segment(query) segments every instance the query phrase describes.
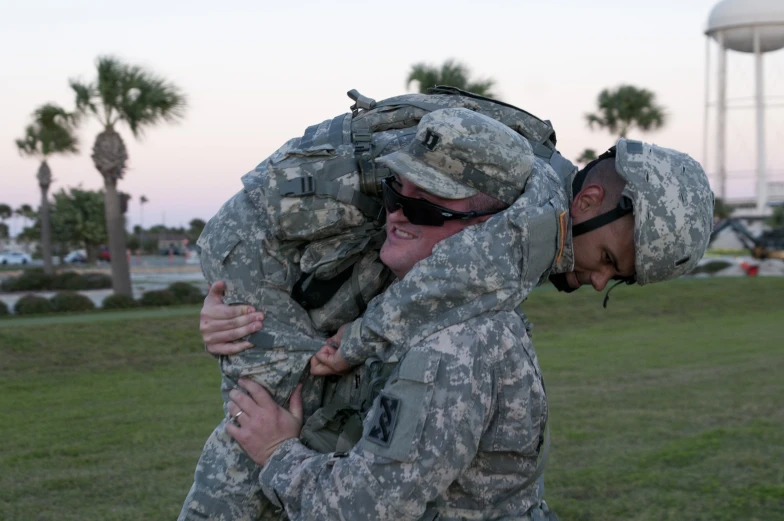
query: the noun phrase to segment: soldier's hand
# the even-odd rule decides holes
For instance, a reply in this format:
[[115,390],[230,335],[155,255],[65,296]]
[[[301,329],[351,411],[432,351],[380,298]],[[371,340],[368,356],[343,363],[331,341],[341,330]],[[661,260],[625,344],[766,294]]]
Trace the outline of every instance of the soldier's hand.
[[249,393],[246,394],[237,389],[231,391],[228,406],[229,413],[235,418],[233,422],[226,423],[226,430],[241,446],[252,460],[262,467],[281,443],[291,438],[299,437],[303,420],[301,385],[298,385],[291,397],[289,410],[280,407],[263,387],[251,380],[240,379],[239,384]]
[[311,359],[311,374],[315,376],[324,376],[336,374],[343,374],[349,371],[351,367],[345,360],[341,354],[340,349],[328,344],[322,347]]
[[200,330],[206,348],[210,353],[218,355],[229,355],[238,353],[254,346],[249,341],[237,341],[262,328],[264,316],[263,312],[257,312],[252,306],[244,305],[229,306],[223,303],[222,299],[225,289],[225,282],[219,281],[211,285],[200,314]]

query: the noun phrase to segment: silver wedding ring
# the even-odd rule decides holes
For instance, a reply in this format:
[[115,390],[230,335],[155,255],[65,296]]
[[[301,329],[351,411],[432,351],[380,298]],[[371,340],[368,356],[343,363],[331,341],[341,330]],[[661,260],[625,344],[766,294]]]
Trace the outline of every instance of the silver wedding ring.
[[241,409],[239,412],[232,416],[232,420],[235,421],[243,414],[243,411]]

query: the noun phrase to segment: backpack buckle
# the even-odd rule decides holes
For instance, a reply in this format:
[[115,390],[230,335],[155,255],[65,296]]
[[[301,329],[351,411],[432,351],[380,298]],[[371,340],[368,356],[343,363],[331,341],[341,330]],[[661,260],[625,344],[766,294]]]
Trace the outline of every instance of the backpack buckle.
[[352,132],[352,141],[354,145],[356,153],[360,153],[369,152],[371,148],[372,133],[367,131],[360,131],[362,130]]
[[299,197],[315,194],[315,182],[312,176],[306,176],[304,177],[300,177],[288,180],[280,184],[280,192],[283,197]]

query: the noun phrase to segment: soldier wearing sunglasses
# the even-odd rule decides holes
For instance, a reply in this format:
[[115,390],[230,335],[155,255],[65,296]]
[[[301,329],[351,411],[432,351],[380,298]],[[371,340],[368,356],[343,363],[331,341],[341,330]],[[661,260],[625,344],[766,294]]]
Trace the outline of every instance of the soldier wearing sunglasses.
[[[249,395],[233,390],[229,410],[239,422],[226,428],[263,469],[260,480],[266,496],[294,519],[555,519],[542,499],[541,475],[546,457],[547,402],[541,373],[519,305],[535,285],[550,277],[559,289],[572,290],[586,283],[601,291],[611,279],[634,280],[641,284],[667,280],[690,270],[704,253],[710,232],[713,199],[702,168],[682,153],[623,139],[604,158],[567,180],[559,179],[549,167],[534,159],[526,142],[497,123],[462,109],[445,109],[424,117],[411,147],[381,159],[397,176],[384,182],[384,201],[387,211],[387,238],[380,257],[400,279],[346,330],[339,349],[320,353],[321,367],[334,369],[336,359],[349,366],[366,359],[369,350],[384,361],[401,362],[367,413],[360,442],[350,451],[321,454],[299,442],[302,414],[298,393],[293,394],[289,411],[274,403],[264,389],[250,381],[241,381]],[[332,395],[351,399],[350,378],[343,378]]]

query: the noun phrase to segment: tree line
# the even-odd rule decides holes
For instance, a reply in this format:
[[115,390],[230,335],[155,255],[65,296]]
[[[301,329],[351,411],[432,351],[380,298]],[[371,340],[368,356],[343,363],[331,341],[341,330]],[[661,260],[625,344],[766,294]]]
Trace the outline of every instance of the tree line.
[[[85,249],[88,264],[96,262],[100,248],[108,243],[109,238],[105,214],[105,194],[100,190],[86,190],[80,187],[62,188],[53,194],[49,203],[49,220],[52,237],[52,256],[61,258],[74,249]],[[203,219],[195,218],[189,222],[188,227],[168,227],[162,224],[153,225],[147,228],[136,225],[131,233],[126,232],[126,246],[133,252],[139,252],[143,254],[160,254],[158,244],[162,237],[184,237],[193,245],[206,224]],[[25,217],[32,224],[23,228],[16,238],[33,243],[42,236],[43,216],[28,205],[23,205],[14,212],[9,205],[0,203],[0,239],[8,237],[6,220],[14,215]],[[120,192],[121,205],[131,197]]]

